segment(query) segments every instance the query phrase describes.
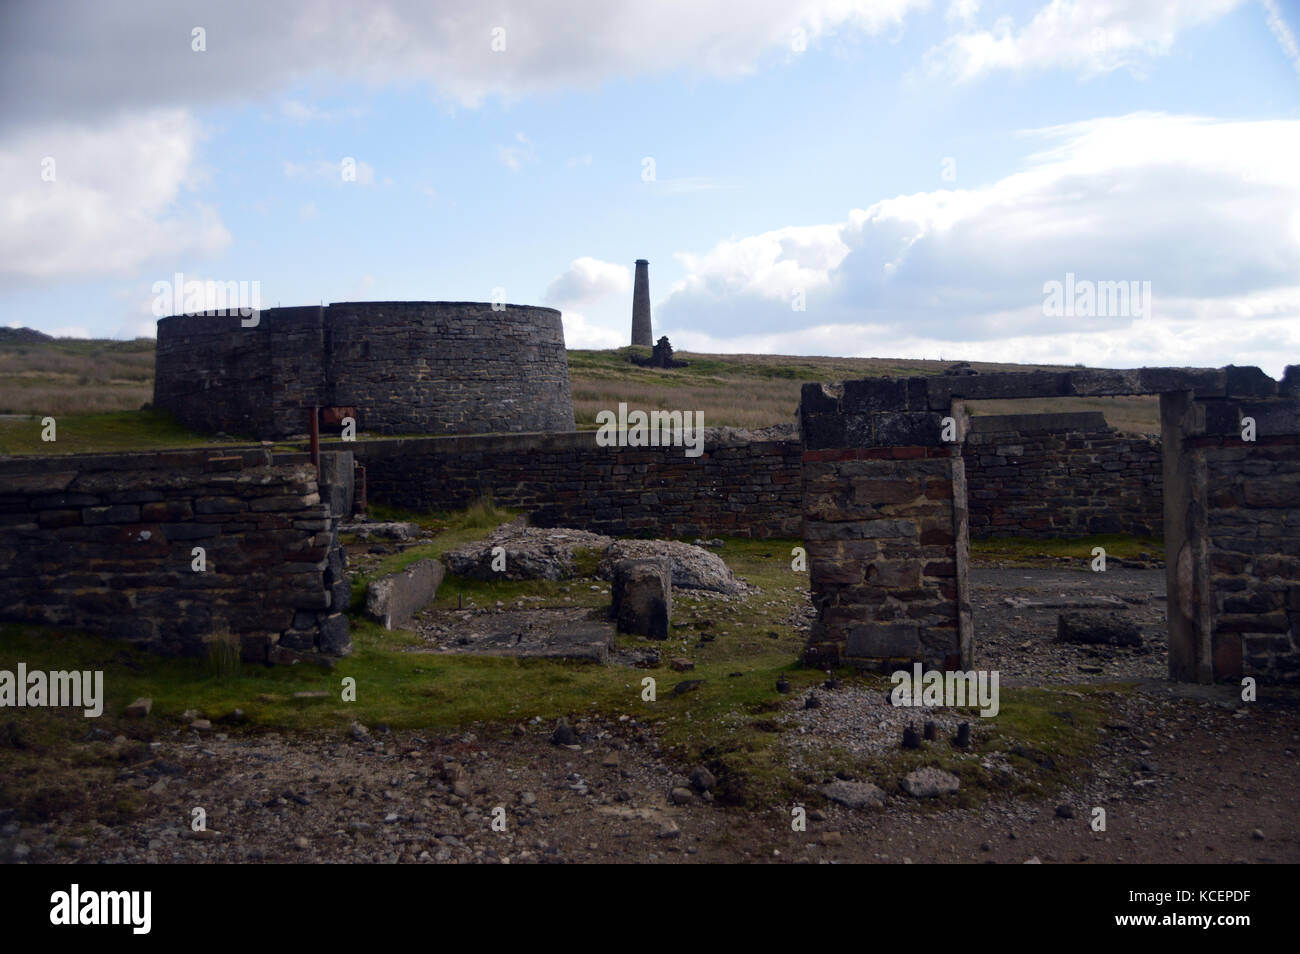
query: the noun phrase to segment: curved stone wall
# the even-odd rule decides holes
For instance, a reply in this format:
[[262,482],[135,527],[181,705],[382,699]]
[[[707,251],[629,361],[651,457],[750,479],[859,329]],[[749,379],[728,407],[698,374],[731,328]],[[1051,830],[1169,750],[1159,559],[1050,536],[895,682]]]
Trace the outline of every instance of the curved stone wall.
[[496,312],[488,302],[347,302],[328,305],[263,310],[252,328],[238,317],[176,316],[159,320],[154,404],[193,428],[276,440],[308,431],[311,406],[355,408],[358,430],[379,434],[456,434],[574,430],[573,411],[561,316],[554,308],[508,305]]

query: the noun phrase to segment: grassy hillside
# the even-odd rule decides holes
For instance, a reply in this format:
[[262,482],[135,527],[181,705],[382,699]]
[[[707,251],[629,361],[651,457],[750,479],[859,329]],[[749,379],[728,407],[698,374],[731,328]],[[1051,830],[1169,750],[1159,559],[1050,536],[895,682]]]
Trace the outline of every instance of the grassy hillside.
[[152,398],[154,362],[154,342],[151,338],[128,341],[89,339],[36,338],[26,335],[7,335],[0,338],[0,414],[24,414],[55,415],[76,413],[135,410]]
[[[648,355],[651,349],[629,347],[611,351],[572,350],[568,353],[577,427],[594,427],[597,411],[616,408],[619,401],[647,410],[703,410],[706,425],[761,427],[793,421],[803,381],[831,381],[876,376],[940,375],[953,361],[874,358],[809,357],[776,355],[723,355],[676,352],[676,358],[690,363],[686,368],[656,369],[639,367],[628,360],[633,354]],[[971,414],[1031,413],[1037,411],[1101,410],[1113,426],[1126,431],[1158,433],[1158,399],[1154,395],[1112,398],[1064,398],[1029,401],[969,402]],[[1038,370],[1062,370],[1061,366],[971,362],[972,367],[981,372]]]
[[[34,332],[0,329],[0,416],[0,446],[0,454],[61,453],[186,446],[205,443],[207,439],[187,432],[162,414],[140,410],[152,397],[154,343],[150,338],[132,341],[53,339]],[[593,428],[597,412],[625,402],[634,409],[702,411],[706,424],[754,428],[793,422],[802,382],[831,381],[862,377],[940,374],[952,361],[894,359],[676,353],[686,368],[648,369],[631,362],[632,355],[649,355],[649,348],[627,348],[608,351],[572,350],[568,353],[577,427]],[[971,413],[1026,413],[1034,411],[1102,410],[1113,425],[1125,431],[1158,432],[1158,400],[1152,396],[1115,398],[1067,398],[1026,401],[971,402]],[[60,425],[57,445],[40,442],[38,417],[54,416]],[[972,362],[982,372],[1051,368],[1047,366]]]

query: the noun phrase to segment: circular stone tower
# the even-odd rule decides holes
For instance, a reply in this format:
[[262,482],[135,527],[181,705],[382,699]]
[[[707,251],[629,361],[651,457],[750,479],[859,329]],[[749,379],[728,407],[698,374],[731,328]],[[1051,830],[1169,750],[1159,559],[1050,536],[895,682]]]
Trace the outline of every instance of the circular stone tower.
[[177,316],[159,320],[154,403],[192,428],[275,440],[308,431],[311,407],[340,407],[355,412],[358,430],[381,434],[454,434],[575,430],[561,313],[551,308],[468,302],[346,302],[320,306],[268,309],[259,313],[255,324],[239,317]]

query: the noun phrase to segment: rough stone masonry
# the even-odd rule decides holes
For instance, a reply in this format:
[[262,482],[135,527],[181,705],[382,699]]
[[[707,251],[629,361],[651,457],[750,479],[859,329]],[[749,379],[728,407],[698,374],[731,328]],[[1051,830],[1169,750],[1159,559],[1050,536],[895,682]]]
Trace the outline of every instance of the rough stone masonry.
[[1186,681],[1236,680],[1246,675],[1289,680],[1300,679],[1300,366],[1292,365],[1279,384],[1255,368],[1122,370],[1006,373],[934,378],[878,379],[803,385],[800,411],[803,469],[803,534],[808,550],[811,591],[817,615],[806,649],[807,661],[822,666],[845,661],[882,670],[918,660],[935,668],[972,668],[975,652],[967,577],[969,521],[959,427],[965,400],[1137,394],[1161,394],[1165,541],[1168,565],[1170,677]]
[[455,434],[575,430],[561,313],[549,308],[473,302],[346,302],[320,306],[261,310],[256,325],[246,328],[236,316],[173,316],[158,321],[154,403],[191,428],[274,440],[307,432],[312,407],[339,408],[355,416],[357,430],[381,434]]
[[322,474],[335,483],[321,483],[305,455],[272,455],[268,450],[206,450],[0,459],[0,573],[0,620],[59,626],[120,639],[163,654],[200,655],[228,634],[246,661],[291,662],[303,657],[346,655],[351,647],[347,610],[350,594],[344,553],[337,540],[339,513],[350,505],[351,453],[322,454]]

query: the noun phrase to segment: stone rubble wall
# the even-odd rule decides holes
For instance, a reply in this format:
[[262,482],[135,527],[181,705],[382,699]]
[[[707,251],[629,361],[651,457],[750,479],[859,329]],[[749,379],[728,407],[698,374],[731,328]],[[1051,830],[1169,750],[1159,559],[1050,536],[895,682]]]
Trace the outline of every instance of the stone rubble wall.
[[[0,620],[58,626],[120,639],[167,655],[202,655],[214,640],[230,633],[247,661],[291,662],[303,654],[344,655],[351,649],[346,611],[350,597],[345,555],[336,538],[339,517],[324,500],[350,498],[350,489],[320,483],[305,455],[275,455],[264,449],[205,449],[146,453],[0,459],[0,579]],[[351,454],[339,453],[328,464],[340,481],[351,481]],[[196,545],[205,550],[206,569],[199,573],[192,568]]]

